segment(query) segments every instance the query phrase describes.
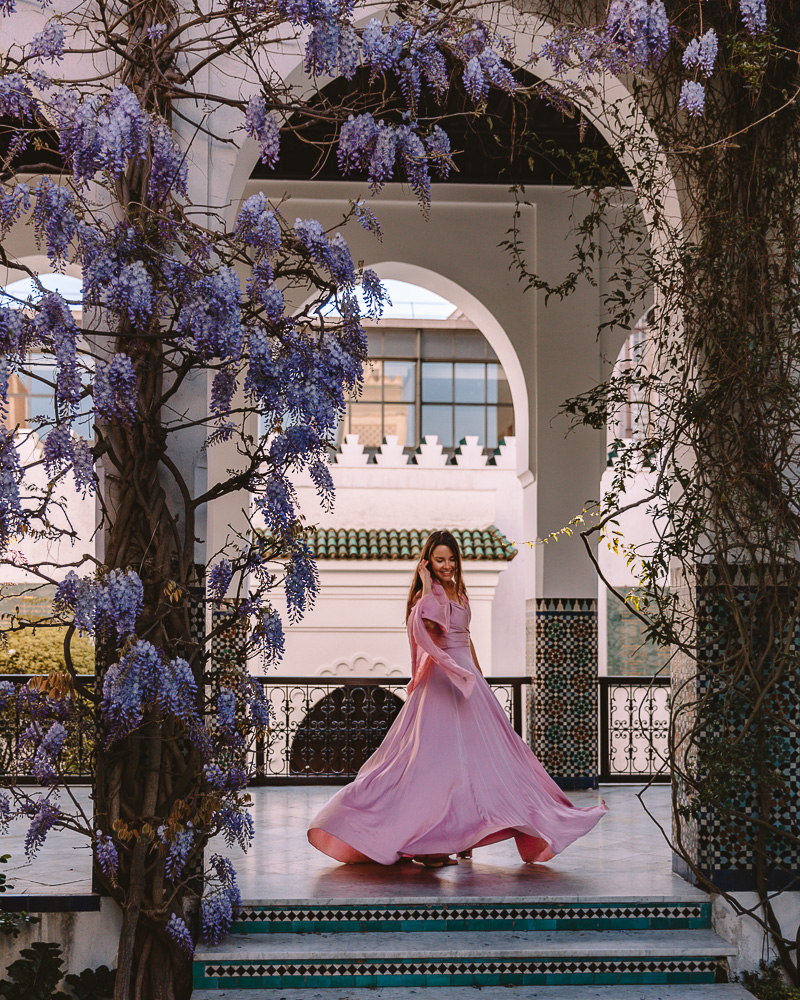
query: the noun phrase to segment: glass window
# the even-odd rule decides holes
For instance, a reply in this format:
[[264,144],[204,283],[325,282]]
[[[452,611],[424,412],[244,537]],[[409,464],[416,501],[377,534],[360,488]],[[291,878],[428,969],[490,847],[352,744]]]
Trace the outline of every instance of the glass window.
[[486,376],[486,366],[481,363],[456,363],[454,367],[455,371],[455,401],[463,403],[474,403],[483,404],[486,400],[485,382]]
[[416,357],[417,351],[417,334],[413,331],[408,332],[402,331],[386,331],[384,335],[383,351],[382,355],[375,355],[373,356],[394,357],[408,357],[412,358]]
[[422,362],[422,403],[439,402],[453,402],[453,364],[446,362]]
[[514,435],[514,423],[513,408],[509,406],[488,407],[488,422],[486,446],[491,449],[496,448],[501,440]]
[[457,446],[466,436],[477,436],[481,446],[485,443],[486,408],[482,406],[472,406],[456,405],[455,410],[455,440]]
[[361,393],[358,397],[358,401],[363,403],[376,402],[380,402],[382,398],[382,372],[383,362],[374,360],[366,363],[364,367],[363,387]]
[[412,448],[416,447],[417,442],[416,431],[416,409],[414,404],[401,404],[388,402],[384,404],[383,421],[383,436],[396,435],[400,444],[405,447]]
[[486,355],[485,353],[488,343],[480,332],[476,331],[474,332],[457,332],[454,337],[455,345],[454,343],[455,357],[461,359],[478,359],[483,360]]
[[348,433],[359,435],[359,442],[366,447],[378,448],[383,441],[382,408],[381,404],[361,403],[355,403],[350,406],[350,416]]
[[384,400],[388,402],[400,400],[404,402],[413,402],[416,394],[416,365],[414,361],[384,361],[383,366],[383,384]]
[[453,358],[453,334],[449,331],[440,332],[438,331],[423,331],[421,339],[422,343],[421,349],[423,358],[434,358],[449,359]]
[[368,449],[377,450],[385,437],[394,436],[406,447],[413,450],[426,435],[436,435],[444,448],[451,451],[465,437],[477,437],[481,446],[494,449],[502,438],[514,435],[514,422],[510,388],[502,368],[481,333],[461,330],[384,330],[370,335],[370,351],[380,346],[383,355],[374,356],[365,369],[363,390],[360,396],[348,402],[347,411],[339,430],[339,441],[347,434],[358,434],[361,442]]
[[443,447],[449,449],[454,447],[453,436],[453,407],[446,405],[422,405],[422,421],[421,438],[430,435],[437,435],[440,443]]

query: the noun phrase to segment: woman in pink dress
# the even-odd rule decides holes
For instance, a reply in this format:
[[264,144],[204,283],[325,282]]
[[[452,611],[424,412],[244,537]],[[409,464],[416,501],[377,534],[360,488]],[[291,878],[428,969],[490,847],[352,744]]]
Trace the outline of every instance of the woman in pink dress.
[[523,861],[534,863],[549,860],[594,827],[605,812],[605,804],[587,808],[574,806],[512,727],[481,672],[469,634],[470,611],[457,541],[449,531],[434,531],[426,541],[408,598],[407,621],[413,675],[406,702],[379,748],[362,767],[354,781],[337,792],[312,821],[307,835],[311,845],[343,863],[374,861],[388,866],[408,856],[430,867],[456,863],[450,856],[470,857],[473,849],[513,837]]

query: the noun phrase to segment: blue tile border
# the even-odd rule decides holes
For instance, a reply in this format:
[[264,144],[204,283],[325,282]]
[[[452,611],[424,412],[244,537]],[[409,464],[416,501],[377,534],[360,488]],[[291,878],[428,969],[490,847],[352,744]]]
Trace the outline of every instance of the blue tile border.
[[246,906],[232,928],[232,933],[333,933],[441,931],[482,931],[505,930],[528,931],[564,930],[619,930],[694,929],[711,927],[711,906],[709,902],[648,903],[640,901],[617,901],[598,903],[496,903],[478,900],[473,904],[395,904],[388,906],[361,904],[338,904],[299,906],[266,903]]
[[59,913],[100,912],[101,896],[96,894],[64,895],[1,894],[0,899],[0,911],[27,913]]
[[252,961],[194,961],[194,985],[214,989],[229,985],[241,988],[319,988],[323,982],[334,988],[357,987],[423,986],[580,985],[666,983],[714,983],[718,967],[718,959],[700,956],[693,958],[565,958],[533,959],[503,958],[472,960],[468,958],[452,959],[418,959],[400,958],[320,961],[298,960]]

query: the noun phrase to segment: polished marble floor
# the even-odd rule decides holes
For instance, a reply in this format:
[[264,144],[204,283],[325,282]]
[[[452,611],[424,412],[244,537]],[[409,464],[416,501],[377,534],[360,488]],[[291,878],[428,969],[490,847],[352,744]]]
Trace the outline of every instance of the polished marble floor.
[[[409,862],[389,867],[370,864],[344,866],[311,849],[305,838],[306,824],[336,788],[321,786],[262,787],[251,791],[256,838],[248,854],[226,849],[224,843],[212,843],[212,849],[229,855],[235,862],[244,899],[305,900],[379,899],[383,901],[438,896],[453,898],[544,898],[568,900],[606,898],[690,899],[701,894],[671,872],[670,847],[652,816],[668,830],[670,810],[670,787],[605,786],[600,790],[569,793],[575,804],[592,805],[604,797],[610,810],[595,830],[546,865],[524,865],[519,858],[512,840],[475,851],[475,860],[439,870],[426,870]],[[35,859],[27,862],[24,855],[25,824],[17,821],[3,838],[0,852],[12,855],[4,869],[17,892],[33,894],[84,893],[90,891],[88,850],[79,835],[66,831],[52,833]],[[89,788],[71,790],[85,810],[90,808]]]

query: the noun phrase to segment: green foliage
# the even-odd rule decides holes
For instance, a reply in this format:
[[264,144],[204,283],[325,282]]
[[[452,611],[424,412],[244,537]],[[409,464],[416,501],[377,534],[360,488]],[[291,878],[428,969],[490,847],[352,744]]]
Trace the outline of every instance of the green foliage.
[[6,1000],[69,1000],[68,995],[55,989],[63,979],[62,956],[60,946],[52,942],[34,942],[30,948],[23,949],[19,958],[10,965],[6,974],[7,978],[0,981],[0,996]]
[[[0,911],[0,934],[7,936],[17,937],[20,932],[20,924],[25,923],[34,923],[38,922],[38,918],[32,915],[14,912]],[[14,888],[9,882],[5,873],[0,873],[0,893],[8,892]],[[0,863],[5,864],[10,860],[10,854],[5,854],[0,857]]]
[[[23,630],[7,633],[5,644],[0,645],[0,674],[45,674],[65,671],[64,642],[67,631],[66,627],[31,627]],[[95,652],[93,643],[89,639],[73,633],[70,643],[71,658],[76,671],[81,674],[92,674],[95,668]]]
[[783,976],[777,963],[767,966],[766,963],[762,963],[757,973],[743,973],[742,981],[747,990],[760,1000],[800,1000],[800,987],[789,985]]
[[[23,949],[19,957],[7,970],[7,978],[0,981],[0,996],[6,1000],[112,1000],[117,970],[111,970],[106,966],[100,966],[97,970],[85,969],[79,974],[69,974],[65,977],[62,969],[63,955],[59,945],[52,942],[34,942],[30,948]],[[56,989],[63,980],[70,992],[66,993]],[[9,856],[5,855],[0,860],[6,861]]]
[[76,1000],[109,1000],[113,997],[116,974],[116,970],[111,970],[104,965],[95,970],[87,969],[78,975],[70,974],[65,977],[65,982]]

